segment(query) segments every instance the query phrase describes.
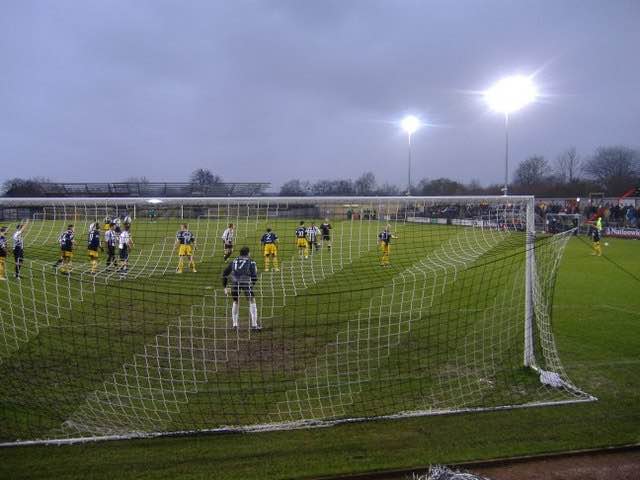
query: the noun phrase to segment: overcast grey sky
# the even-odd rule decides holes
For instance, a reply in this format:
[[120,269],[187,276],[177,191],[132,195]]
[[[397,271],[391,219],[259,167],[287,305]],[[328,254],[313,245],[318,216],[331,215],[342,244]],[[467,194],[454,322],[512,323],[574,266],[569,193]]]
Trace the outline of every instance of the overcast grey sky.
[[319,0],[264,1],[58,0],[42,1],[4,0],[0,17],[0,156],[3,166],[1,177],[44,175],[58,181],[118,181],[130,176],[145,176],[152,180],[182,181],[197,167],[206,167],[230,181],[271,181],[276,187],[288,179],[355,177],[370,169],[381,182],[406,183],[406,138],[395,123],[406,113],[414,113],[435,126],[421,130],[414,136],[414,178],[445,176],[465,181],[500,182],[503,174],[503,119],[488,110],[477,93],[504,75],[537,72],[536,81],[545,98],[512,116],[512,166],[530,154],[541,154],[550,159],[573,144],[583,156],[604,144],[640,146],[640,0],[517,1]]

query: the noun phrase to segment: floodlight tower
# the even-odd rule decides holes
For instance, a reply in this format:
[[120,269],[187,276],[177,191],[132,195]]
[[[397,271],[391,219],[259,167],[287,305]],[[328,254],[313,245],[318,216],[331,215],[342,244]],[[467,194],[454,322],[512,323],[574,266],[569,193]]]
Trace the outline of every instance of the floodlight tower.
[[509,115],[513,112],[517,111],[536,100],[538,94],[537,90],[530,77],[518,75],[504,78],[485,91],[484,96],[486,102],[491,109],[504,114],[505,134],[505,177],[503,191],[505,197],[508,193],[508,176],[509,154]]
[[408,175],[407,196],[411,195],[411,140],[412,134],[416,132],[421,125],[420,120],[416,117],[412,115],[407,115],[401,122],[401,126],[403,130],[407,133],[408,139]]

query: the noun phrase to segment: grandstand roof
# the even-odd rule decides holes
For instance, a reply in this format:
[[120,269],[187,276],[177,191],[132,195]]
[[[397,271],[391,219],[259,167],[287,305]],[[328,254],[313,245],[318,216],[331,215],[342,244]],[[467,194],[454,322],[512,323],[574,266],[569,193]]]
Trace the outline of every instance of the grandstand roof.
[[11,197],[143,197],[250,197],[263,194],[271,184],[263,182],[228,182],[203,185],[185,182],[110,182],[100,183],[78,182],[52,182],[50,183],[39,183],[29,191],[8,191],[6,196]]

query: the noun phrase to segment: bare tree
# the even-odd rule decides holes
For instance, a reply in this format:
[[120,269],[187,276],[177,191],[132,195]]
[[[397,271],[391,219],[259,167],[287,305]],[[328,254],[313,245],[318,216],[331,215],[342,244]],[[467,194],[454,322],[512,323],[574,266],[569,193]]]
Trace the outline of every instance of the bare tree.
[[541,156],[533,156],[521,162],[516,169],[514,182],[519,185],[529,187],[542,184],[546,179],[549,168],[546,160]]
[[448,178],[440,178],[432,180],[424,178],[417,184],[416,193],[420,195],[434,195],[439,196],[466,194],[466,186],[458,182]]
[[484,193],[484,190],[479,180],[477,179],[472,179],[469,183],[465,185],[466,193],[470,195],[480,195]]
[[354,184],[352,180],[348,179],[344,180],[320,180],[309,187],[309,189],[313,195],[323,196],[324,195],[353,195],[355,192]]
[[562,183],[572,183],[579,178],[582,168],[582,162],[575,147],[571,147],[557,157],[555,164],[555,174]]
[[288,181],[283,184],[280,190],[280,196],[304,196],[308,195],[311,189],[309,182],[304,182],[298,179],[294,179]]
[[199,168],[193,171],[190,177],[190,183],[194,185],[199,185],[203,186],[208,185],[214,185],[222,182],[222,178],[217,175],[215,175],[208,169]]
[[32,196],[35,197],[42,196],[44,192],[44,188],[43,184],[51,183],[50,179],[43,177],[33,177],[29,179],[17,178],[13,178],[5,181],[2,186],[2,195],[9,197],[28,197]]
[[371,172],[366,172],[357,179],[354,183],[355,193],[358,195],[371,195],[375,192],[376,186],[376,182],[375,175]]
[[602,147],[598,148],[593,156],[585,164],[584,171],[597,182],[610,194],[621,194],[636,183],[640,174],[640,153],[636,150],[623,146],[614,146],[610,147]]
[[334,185],[332,193],[338,195],[354,195],[355,191],[354,184],[351,179],[335,180],[333,183]]
[[324,196],[333,194],[333,182],[330,180],[320,180],[315,182],[311,188],[313,195],[320,196]]
[[382,196],[397,196],[401,194],[401,189],[396,185],[386,182],[379,186],[376,191],[376,194]]

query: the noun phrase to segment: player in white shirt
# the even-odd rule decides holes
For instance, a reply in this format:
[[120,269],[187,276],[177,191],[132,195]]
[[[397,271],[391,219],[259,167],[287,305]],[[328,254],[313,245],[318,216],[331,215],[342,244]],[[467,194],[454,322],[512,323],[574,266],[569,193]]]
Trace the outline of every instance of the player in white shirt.
[[233,248],[235,240],[235,227],[233,223],[229,223],[228,228],[223,231],[222,237],[224,248],[224,262],[226,262],[233,252]]
[[105,243],[107,247],[107,268],[109,269],[116,264],[116,256],[115,249],[118,244],[118,240],[115,231],[115,223],[110,223],[108,228],[104,235]]
[[120,233],[119,240],[120,273],[122,277],[126,276],[128,272],[128,265],[129,251],[134,245],[131,237],[129,225],[125,225],[124,230]]
[[121,225],[121,221],[119,217],[114,217],[113,221],[112,221],[114,225],[114,231],[116,235],[116,239],[117,238],[119,237],[121,232],[122,232]]
[[307,230],[307,238],[311,254],[314,250],[318,251],[319,247],[318,239],[320,235],[320,229],[313,222]]
[[15,278],[20,280],[20,272],[22,265],[24,257],[24,241],[22,236],[28,224],[28,219],[25,222],[16,226],[16,230],[12,237],[13,241],[13,251],[15,263]]

